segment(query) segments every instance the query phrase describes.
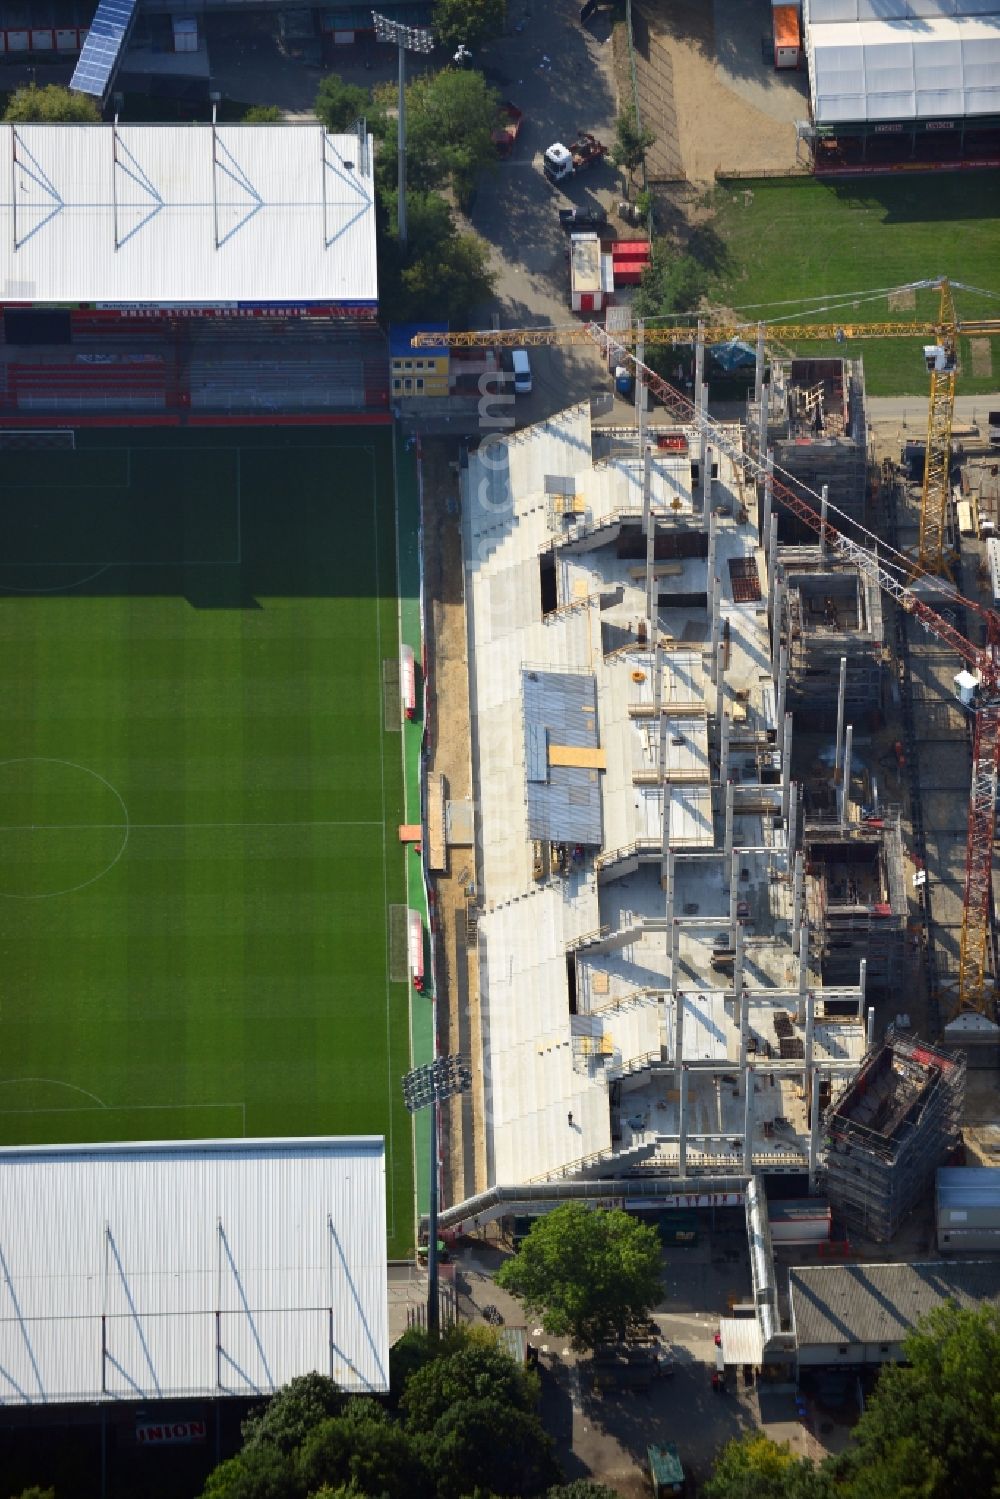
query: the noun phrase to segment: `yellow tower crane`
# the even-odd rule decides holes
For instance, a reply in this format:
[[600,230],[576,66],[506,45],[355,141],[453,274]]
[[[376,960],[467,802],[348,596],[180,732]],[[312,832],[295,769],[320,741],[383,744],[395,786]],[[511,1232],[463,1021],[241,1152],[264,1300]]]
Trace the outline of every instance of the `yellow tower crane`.
[[[949,573],[952,555],[946,545],[951,443],[960,335],[1000,336],[1000,319],[960,322],[948,280],[937,283],[940,295],[939,315],[936,321],[904,321],[821,323],[750,323],[731,321],[705,321],[695,325],[643,326],[641,335],[644,348],[721,342],[755,336],[792,345],[802,342],[833,342],[841,346],[849,341],[914,338],[934,341],[924,346],[931,379],[926,451],[921,501],[917,569],[936,574]],[[443,344],[451,348],[520,347],[585,344],[594,339],[587,323],[520,329],[416,334],[411,342],[414,348]],[[617,343],[635,345],[641,336],[638,329],[615,331]]]

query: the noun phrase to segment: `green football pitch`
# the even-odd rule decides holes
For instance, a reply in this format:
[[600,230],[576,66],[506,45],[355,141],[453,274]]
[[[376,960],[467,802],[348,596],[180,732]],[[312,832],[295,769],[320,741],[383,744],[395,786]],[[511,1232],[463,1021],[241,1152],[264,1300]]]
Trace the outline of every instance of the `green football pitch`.
[[211,1137],[373,1133],[386,1136],[390,1254],[413,1244],[413,1138],[399,1087],[411,1055],[405,949],[405,867],[396,829],[404,814],[397,686],[398,634],[392,443],[388,429],[357,429],[77,433],[75,451],[3,449],[0,464],[0,1139],[7,1144]]

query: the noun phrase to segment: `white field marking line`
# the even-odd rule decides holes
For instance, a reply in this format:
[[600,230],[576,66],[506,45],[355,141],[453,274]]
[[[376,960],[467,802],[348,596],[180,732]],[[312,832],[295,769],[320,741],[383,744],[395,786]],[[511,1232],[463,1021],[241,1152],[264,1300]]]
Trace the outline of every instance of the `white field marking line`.
[[15,757],[0,761],[0,769],[8,765],[23,763],[46,764],[60,764],[91,776],[108,789],[121,805],[124,816],[124,824],[103,825],[105,829],[124,829],[124,836],[115,857],[98,873],[74,886],[57,891],[28,894],[0,890],[0,899],[37,900],[53,898],[77,892],[90,886],[112,870],[120,860],[128,844],[130,830],[128,810],[123,798],[114,786],[97,772],[88,767],[56,757]]
[[[396,1209],[395,1196],[395,1159],[393,1143],[393,1092],[391,1034],[391,995],[389,977],[389,941],[387,851],[385,831],[386,798],[385,791],[384,703],[380,701],[378,716],[382,826],[383,907],[386,914],[385,956],[385,1004],[388,1134],[389,1186],[389,1223],[387,1227],[390,1237],[395,1238]],[[369,451],[373,530],[373,552],[375,572],[375,592],[377,657],[381,673],[382,649],[380,559],[378,536],[379,527],[377,478],[374,446]],[[396,506],[395,433],[392,437],[394,524]],[[398,591],[398,560],[397,556],[397,595]]]
[[[12,585],[0,583],[0,592],[19,594],[51,594],[69,591],[83,586],[99,577],[116,564],[104,563],[93,572],[82,578],[75,579],[66,583],[44,588],[19,588]],[[95,565],[89,562],[70,564],[45,564],[41,563],[23,564],[6,564],[15,567],[37,567],[51,570],[51,566],[84,567]]]
[[384,836],[384,824],[377,820],[365,821],[302,821],[280,822],[202,822],[142,823],[127,820],[123,823],[103,824],[0,824],[0,833],[23,831],[97,831],[123,829],[133,832],[152,830],[210,829],[341,828],[368,828],[382,827]]
[[[99,1108],[104,1109],[109,1107],[95,1094],[77,1085],[61,1080],[42,1077],[14,1077],[0,1079],[0,1087],[24,1084],[41,1084],[66,1088],[80,1093],[93,1100]],[[55,1112],[74,1111],[69,1109],[62,1110],[58,1109],[46,1110],[27,1109],[29,1110],[4,1110],[0,1111],[5,1113],[42,1112]]]
[[[98,1100],[99,1108],[95,1106],[84,1106],[40,1107],[16,1109],[0,1108],[0,1116],[35,1115],[106,1111],[115,1112],[129,1112],[148,1111],[163,1112],[193,1110],[242,1110],[242,1134],[246,1138],[246,1102],[227,1103],[141,1104],[108,1105]],[[44,1082],[51,1081],[46,1079],[12,1079],[7,1081],[31,1081]],[[69,1084],[59,1084],[68,1087],[76,1086]],[[86,1096],[97,1098],[92,1093]],[[127,1142],[134,1144],[143,1142]]]

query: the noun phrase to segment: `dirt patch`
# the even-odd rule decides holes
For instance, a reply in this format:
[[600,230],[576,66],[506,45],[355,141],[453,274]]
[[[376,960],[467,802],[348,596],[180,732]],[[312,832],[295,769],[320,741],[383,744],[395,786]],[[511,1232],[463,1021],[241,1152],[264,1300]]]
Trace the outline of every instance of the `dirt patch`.
[[993,372],[992,349],[991,340],[987,338],[971,338],[970,343],[971,364],[973,376],[985,378],[991,377]]
[[911,287],[888,293],[888,311],[907,311],[914,310],[916,305],[916,294],[914,289]]
[[[432,602],[426,646],[428,674],[429,771],[445,775],[450,799],[457,802],[472,796],[469,691],[463,569],[456,446],[451,441],[425,439],[422,445],[424,513],[424,576],[426,595]],[[449,1103],[444,1114],[443,1158],[446,1163],[446,1202],[457,1203],[485,1185],[485,1139],[483,1131],[483,1079],[475,916],[475,862],[472,848],[449,849],[446,870],[433,879],[439,1046],[448,1053],[460,1053],[471,1061],[474,1083],[472,1093]]]
[[679,178],[705,183],[726,172],[791,172],[797,169],[795,120],[809,116],[802,77],[776,74],[766,58],[762,35],[767,23],[767,10],[742,0],[716,0],[711,7],[698,0],[637,0],[633,14],[643,124],[656,132],[657,141],[646,162],[652,179]]

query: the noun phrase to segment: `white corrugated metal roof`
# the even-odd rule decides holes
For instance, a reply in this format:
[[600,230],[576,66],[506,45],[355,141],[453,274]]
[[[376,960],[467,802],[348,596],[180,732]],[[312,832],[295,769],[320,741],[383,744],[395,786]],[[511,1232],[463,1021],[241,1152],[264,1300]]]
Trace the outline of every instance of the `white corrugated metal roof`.
[[804,0],[804,12],[807,22],[812,24],[856,20],[907,18],[925,18],[1000,14],[1000,4],[995,0]]
[[755,1317],[722,1317],[720,1321],[721,1346],[724,1364],[728,1366],[750,1365],[760,1366],[763,1356],[763,1343],[761,1327]]
[[384,1141],[381,1137],[236,1140],[0,1149],[0,1403],[39,1404],[269,1393],[297,1375],[318,1369],[347,1389],[383,1392],[388,1388],[387,1286]]
[[962,1167],[958,1168],[938,1168],[936,1175],[936,1189],[938,1209],[951,1211],[975,1208],[1000,1209],[1000,1167]]
[[3,256],[0,302],[192,305],[377,303],[377,275],[371,140],[362,155],[356,135],[327,135],[320,126],[23,125],[7,126],[2,136],[9,166],[0,176]]
[[865,121],[901,121],[913,119],[944,119],[1000,113],[1000,17],[962,17],[948,18],[847,21],[811,26],[806,35],[813,117],[819,125]]
[[814,1345],[889,1344],[902,1341],[920,1319],[949,1299],[962,1307],[976,1308],[985,1303],[1000,1304],[1000,1262],[953,1263],[940,1261],[908,1264],[867,1264],[792,1268],[789,1273],[789,1291],[797,1345],[801,1349]]

